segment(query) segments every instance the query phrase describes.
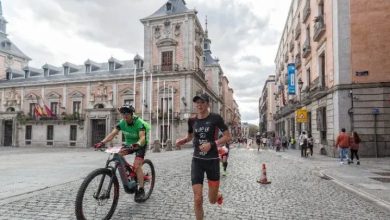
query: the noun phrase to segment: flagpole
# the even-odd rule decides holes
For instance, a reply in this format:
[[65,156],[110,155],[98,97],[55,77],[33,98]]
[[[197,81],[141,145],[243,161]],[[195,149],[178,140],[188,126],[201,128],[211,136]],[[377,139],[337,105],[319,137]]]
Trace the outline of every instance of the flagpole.
[[159,140],[158,134],[159,128],[159,99],[160,101],[159,94],[159,78],[157,78],[157,88],[156,95],[157,99],[156,102],[157,100],[157,104],[156,119],[157,119],[156,122],[156,139]]
[[[150,71],[150,93],[149,91],[150,96],[149,105],[150,113],[149,117],[150,125],[150,131],[152,131],[152,114],[153,106],[152,108],[153,101],[152,103],[153,95],[153,78],[152,71]],[[152,134],[152,132],[149,132],[149,142],[151,142]],[[149,148],[151,148],[151,143],[149,143]]]
[[167,133],[167,137],[169,140],[171,136],[170,129],[170,116],[169,101],[169,88],[170,88],[168,85],[167,103],[167,131],[168,135]]
[[133,100],[134,106],[135,108],[136,100],[136,66],[134,63],[134,72],[133,77],[134,75],[133,80]]
[[174,89],[172,85],[171,95],[172,99],[171,103],[172,105],[172,122],[171,135],[171,139],[173,142],[173,131],[172,133],[173,129],[173,123],[174,125],[173,121],[174,117],[173,118],[174,114],[174,91],[173,91]]
[[162,109],[162,126],[163,124],[162,129],[163,143],[165,143],[165,114],[164,116],[165,110],[165,100],[166,102],[165,97],[165,79],[163,82],[163,94]]
[[141,112],[142,110],[141,116],[142,114],[142,119],[144,119],[144,113],[145,97],[145,70],[142,71],[143,76],[142,89],[142,97],[141,110],[142,108]]

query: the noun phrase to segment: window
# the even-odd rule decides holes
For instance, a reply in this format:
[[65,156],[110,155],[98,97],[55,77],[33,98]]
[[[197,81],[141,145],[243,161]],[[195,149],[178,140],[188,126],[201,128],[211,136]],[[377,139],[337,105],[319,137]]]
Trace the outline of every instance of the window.
[[70,140],[72,141],[76,141],[77,139],[77,126],[75,125],[70,125]]
[[317,109],[317,129],[320,133],[320,139],[322,144],[326,144],[327,142],[326,136],[327,134],[327,130],[326,113],[326,107],[321,107]]
[[171,113],[172,111],[172,98],[168,97],[163,98],[159,99],[161,100],[160,103],[160,110],[162,114],[164,112],[165,114],[168,110],[168,108]]
[[114,71],[115,69],[115,63],[113,62],[109,62],[109,71]]
[[308,44],[310,45],[310,26],[308,25],[306,29],[306,40],[308,40]]
[[319,65],[320,79],[320,86],[321,88],[325,88],[326,83],[325,82],[325,73],[326,71],[325,66],[326,68],[325,63],[325,55],[323,52],[319,57],[319,63],[320,67]]
[[164,71],[172,71],[173,57],[173,52],[171,51],[165,51],[167,52],[162,52],[162,63],[161,61],[162,65],[161,70]]
[[306,71],[307,83],[307,87],[310,88],[311,84],[310,86],[311,82],[311,74],[310,69],[309,67]]
[[64,68],[64,75],[69,75],[69,67],[67,66],[65,67]]
[[51,102],[50,105],[50,109],[54,115],[58,115],[58,102]]
[[134,100],[132,99],[125,99],[124,101],[124,105],[129,105],[134,106]]
[[87,64],[89,65],[84,66],[86,67],[86,73],[90,73],[91,71],[91,65]]
[[322,0],[318,6],[318,12],[319,14],[317,15],[322,16],[324,15],[324,4]]
[[172,5],[169,1],[167,4],[166,2],[166,9],[167,11],[171,11],[172,9]]
[[32,138],[32,125],[27,125],[26,128],[25,139],[27,140],[31,140]]
[[35,112],[34,109],[35,111],[35,105],[37,104],[33,103],[30,103],[29,106],[29,113],[28,113],[30,117],[35,117],[35,113],[34,115]]
[[53,126],[54,125],[48,125],[47,128],[47,140],[53,140],[53,138],[54,132],[52,131],[54,131]]
[[81,107],[81,101],[73,101],[73,113],[80,113]]

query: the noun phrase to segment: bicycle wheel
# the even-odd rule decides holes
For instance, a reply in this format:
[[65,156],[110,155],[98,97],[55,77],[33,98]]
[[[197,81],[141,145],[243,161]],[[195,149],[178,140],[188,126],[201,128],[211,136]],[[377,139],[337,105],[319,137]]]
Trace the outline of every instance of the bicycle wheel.
[[[119,185],[118,180],[116,176],[112,174],[111,170],[106,168],[100,168],[90,173],[85,179],[81,185],[78,191],[75,203],[75,212],[77,220],[98,219],[110,219],[115,211],[118,202],[119,194]],[[112,185],[109,189],[109,184],[112,179]]]
[[146,201],[150,196],[151,195],[154,188],[155,180],[155,171],[153,163],[149,159],[145,159],[142,167],[144,175],[144,185],[145,195],[143,199],[140,201],[142,202]]

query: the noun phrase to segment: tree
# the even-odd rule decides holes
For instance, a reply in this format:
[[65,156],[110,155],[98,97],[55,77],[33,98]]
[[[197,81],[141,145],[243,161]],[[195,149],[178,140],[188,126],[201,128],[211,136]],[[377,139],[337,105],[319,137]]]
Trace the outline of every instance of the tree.
[[257,132],[259,131],[259,127],[258,126],[253,124],[249,124],[249,137],[255,137]]

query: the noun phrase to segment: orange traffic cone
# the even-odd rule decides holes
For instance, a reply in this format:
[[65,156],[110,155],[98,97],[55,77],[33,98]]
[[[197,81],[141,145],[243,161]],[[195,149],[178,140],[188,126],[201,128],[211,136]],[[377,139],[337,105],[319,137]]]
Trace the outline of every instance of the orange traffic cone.
[[271,182],[272,181],[268,181],[266,174],[266,166],[264,162],[262,165],[262,171],[261,178],[256,182],[263,184],[270,184]]

